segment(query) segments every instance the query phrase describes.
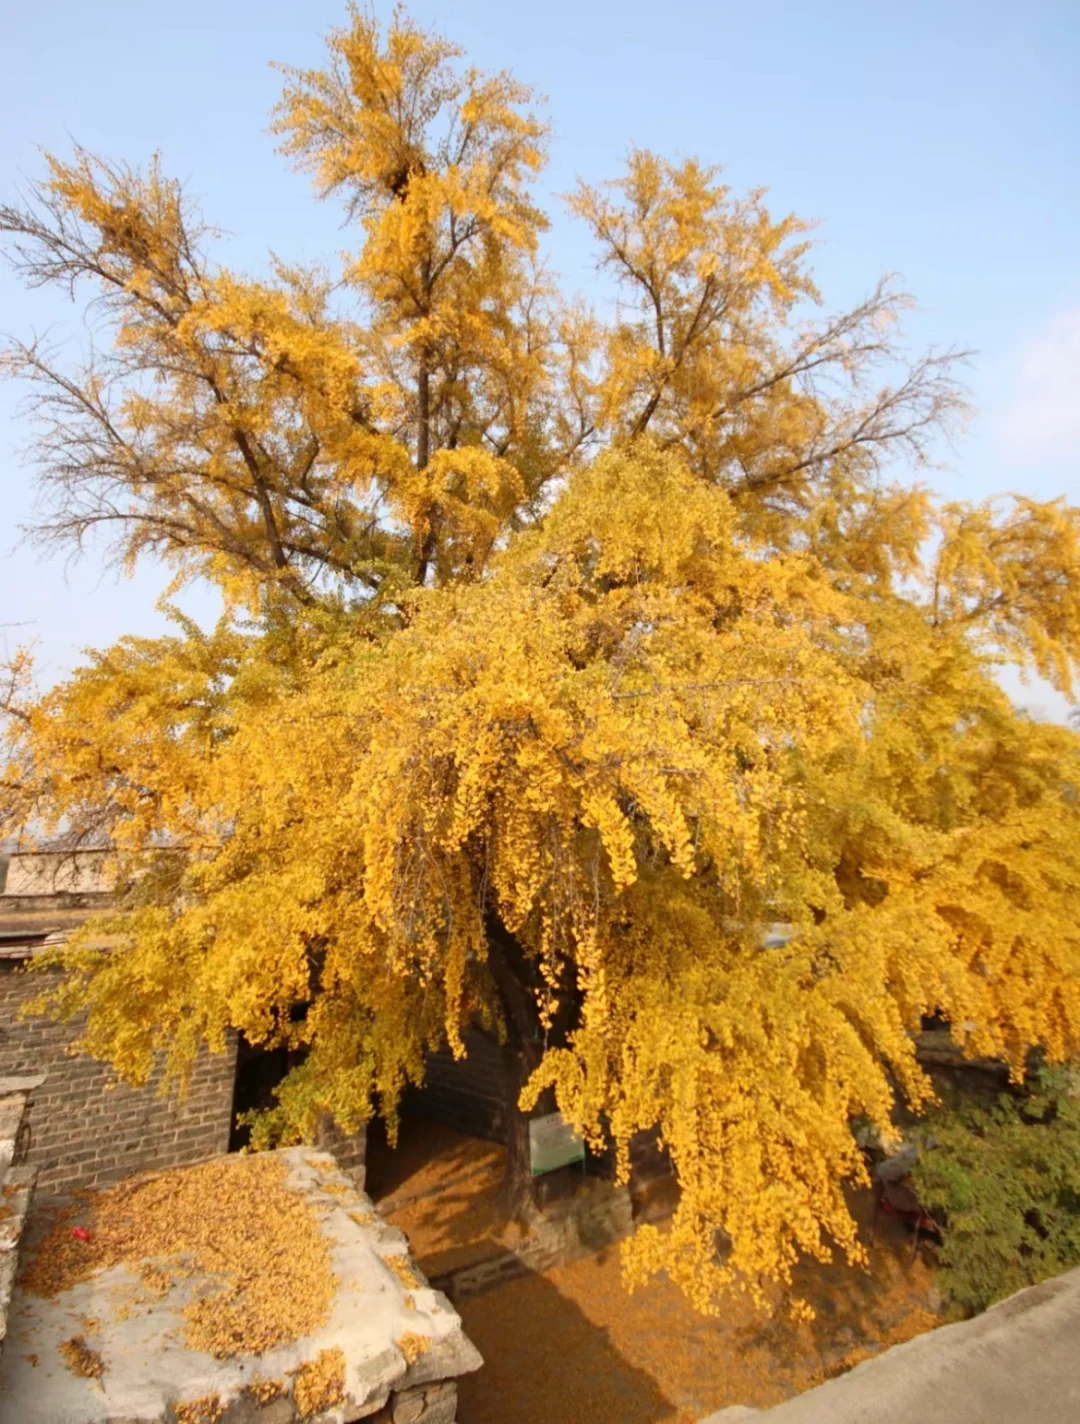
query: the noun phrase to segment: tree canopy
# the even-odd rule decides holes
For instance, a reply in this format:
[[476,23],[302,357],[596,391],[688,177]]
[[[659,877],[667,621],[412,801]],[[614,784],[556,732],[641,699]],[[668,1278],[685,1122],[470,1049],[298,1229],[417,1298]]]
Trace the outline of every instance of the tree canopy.
[[864,1173],[853,1124],[867,1119],[886,1132],[898,1095],[917,1108],[931,1094],[912,1041],[923,1014],[941,1013],[970,1053],[1003,1055],[1018,1075],[1033,1045],[1054,1061],[1080,1052],[1079,735],[1023,717],[996,684],[994,666],[1007,658],[1071,691],[1080,655],[1080,510],[1016,496],[983,505],[941,502],[892,466],[922,462],[962,407],[949,354],[906,359],[895,324],[908,299],[887,280],[853,310],[820,318],[802,222],[770,216],[763,193],[732,196],[713,167],[632,151],[618,181],[570,197],[620,295],[612,316],[564,297],[540,260],[545,220],[533,193],[546,138],[526,87],[464,66],[458,50],[398,13],[385,29],[354,8],[319,71],[288,71],[274,122],[284,152],[345,206],[355,246],[335,274],[277,263],[258,281],[213,260],[214,234],[157,160],[141,172],[77,150],[0,217],[9,257],[31,285],[53,284],[97,302],[106,339],[79,364],[35,341],[11,344],[5,365],[27,383],[45,511],[36,536],[65,545],[102,534],[122,565],[153,554],[183,583],[211,580],[227,612],[210,632],[177,615],[170,637],[120,639],[44,695],[31,692],[25,658],[11,668],[0,822],[114,848],[117,906],[74,936],[53,1011],[86,1014],[84,1045],[139,1081],[161,1053],[181,1077],[203,1044],[220,1049],[228,1031],[303,1050],[263,1133],[302,1137],[327,1112],[348,1129],[395,1104],[438,1044],[461,1052],[471,1024],[508,1045],[526,1109],[546,1091],[593,1144],[614,1144],[621,1174],[635,1133],[658,1129],[682,1186],[670,1228],[641,1227],[626,1250],[632,1279],[665,1268],[707,1310],[732,1287],[765,1299],[802,1255],[861,1254],[843,1187]]

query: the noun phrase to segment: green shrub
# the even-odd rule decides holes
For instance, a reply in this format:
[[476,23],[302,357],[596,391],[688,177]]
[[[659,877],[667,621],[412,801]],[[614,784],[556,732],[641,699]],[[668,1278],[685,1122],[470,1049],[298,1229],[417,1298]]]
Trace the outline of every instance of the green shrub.
[[920,1201],[945,1225],[939,1282],[948,1307],[957,1316],[971,1316],[1015,1291],[1080,1264],[1080,1098],[1068,1094],[1070,1080],[1064,1072],[1042,1072],[1032,1090],[1019,1097],[1003,1095],[992,1108],[967,1099],[934,1111],[919,1136],[924,1144],[913,1174]]

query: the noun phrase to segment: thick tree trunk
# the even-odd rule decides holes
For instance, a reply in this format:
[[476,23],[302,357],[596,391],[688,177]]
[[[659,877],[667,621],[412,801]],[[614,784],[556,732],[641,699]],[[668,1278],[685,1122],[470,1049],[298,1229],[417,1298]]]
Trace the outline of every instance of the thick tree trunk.
[[507,1154],[504,1190],[507,1209],[512,1217],[521,1217],[536,1200],[531,1168],[528,1117],[517,1105],[523,1087],[542,1059],[544,1050],[539,1015],[533,990],[530,986],[528,961],[516,940],[495,917],[491,916],[488,923],[488,963],[502,1002],[507,1037],[503,1050]]
[[[417,377],[417,468],[422,471],[429,462],[431,454],[431,412],[430,373],[426,356],[420,362]],[[420,587],[425,584],[435,549],[437,537],[437,513],[432,509],[428,529],[420,545],[417,556],[416,582]]]
[[508,1043],[503,1050],[506,1101],[505,1114],[507,1155],[503,1190],[506,1211],[510,1219],[519,1219],[527,1215],[536,1200],[530,1159],[529,1118],[518,1106],[518,1098],[531,1070],[527,1065],[525,1055]]
[[417,432],[417,468],[423,470],[430,460],[430,373],[426,357],[420,363],[417,375],[417,403],[418,409]]

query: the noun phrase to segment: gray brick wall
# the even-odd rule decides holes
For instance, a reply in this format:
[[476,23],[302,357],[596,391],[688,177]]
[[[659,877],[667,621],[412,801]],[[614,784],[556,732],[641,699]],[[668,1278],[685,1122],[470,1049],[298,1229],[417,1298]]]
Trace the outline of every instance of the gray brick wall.
[[455,1060],[449,1047],[444,1047],[427,1057],[425,1085],[417,1099],[426,1115],[464,1134],[502,1143],[507,1141],[506,1113],[507,1101],[506,1072],[500,1048],[480,1032],[466,1033],[465,1042],[467,1053],[463,1060]]
[[41,975],[27,973],[21,963],[4,961],[0,963],[0,1076],[46,1072],[46,1082],[33,1093],[30,1112],[31,1136],[28,1164],[38,1167],[38,1193],[65,1193],[87,1186],[110,1183],[138,1170],[184,1165],[228,1149],[235,1074],[236,1041],[221,1055],[203,1054],[195,1066],[186,1096],[181,1100],[175,1089],[161,1098],[156,1079],[140,1090],[118,1082],[108,1066],[81,1055],[71,1055],[69,1046],[78,1029],[39,1017],[19,1018],[20,1006],[42,989]]
[[332,1153],[340,1169],[348,1175],[360,1191],[364,1189],[366,1176],[367,1126],[363,1125],[354,1133],[346,1134],[328,1119],[324,1119],[317,1134],[315,1146]]

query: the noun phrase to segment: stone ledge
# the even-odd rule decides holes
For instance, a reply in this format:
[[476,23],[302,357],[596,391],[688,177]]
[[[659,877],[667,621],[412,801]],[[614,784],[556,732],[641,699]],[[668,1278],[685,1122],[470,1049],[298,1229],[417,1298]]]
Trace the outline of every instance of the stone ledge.
[[31,1075],[18,1075],[0,1076],[0,1097],[15,1093],[31,1093],[42,1086],[47,1080],[48,1074],[43,1072]]
[[1045,1424],[1075,1424],[1080,1418],[1080,1372],[1077,1342],[1080,1338],[1080,1270],[1075,1270],[1015,1294],[972,1320],[938,1328],[887,1350],[841,1376],[772,1408],[759,1411],[736,1405],[712,1414],[701,1424],[734,1424],[738,1420],[758,1419],[765,1424],[909,1424],[915,1421],[947,1420],[949,1424],[1020,1424],[1023,1420]]
[[0,1250],[0,1346],[6,1337],[9,1311],[18,1264],[19,1251],[34,1189],[36,1170],[32,1167],[16,1165],[21,1128],[25,1118],[28,1094],[24,1091],[11,1094],[0,1101]]
[[[119,1418],[174,1424],[179,1402],[215,1397],[222,1407],[220,1424],[291,1424],[301,1416],[288,1381],[325,1351],[340,1351],[344,1361],[344,1398],[307,1424],[344,1424],[361,1419],[377,1424],[451,1424],[457,1404],[453,1379],[483,1364],[448,1299],[430,1286],[410,1259],[406,1237],[380,1220],[371,1203],[337,1167],[331,1154],[297,1147],[273,1154],[285,1163],[288,1188],[309,1202],[331,1251],[331,1266],[338,1283],[328,1319],[308,1337],[281,1344],[261,1355],[242,1354],[217,1360],[182,1343],[183,1311],[201,1283],[179,1272],[163,1296],[144,1302],[134,1314],[108,1303],[138,1279],[138,1260],[118,1265],[76,1284],[51,1299],[13,1297],[8,1350],[0,1358],[0,1424],[115,1424]],[[105,1362],[107,1399],[96,1382],[75,1376],[62,1363],[61,1344],[83,1333],[88,1316],[96,1319],[92,1347]],[[249,1386],[255,1378],[279,1381],[286,1392],[264,1402],[253,1396]],[[27,1361],[31,1353],[40,1359],[40,1370]]]

